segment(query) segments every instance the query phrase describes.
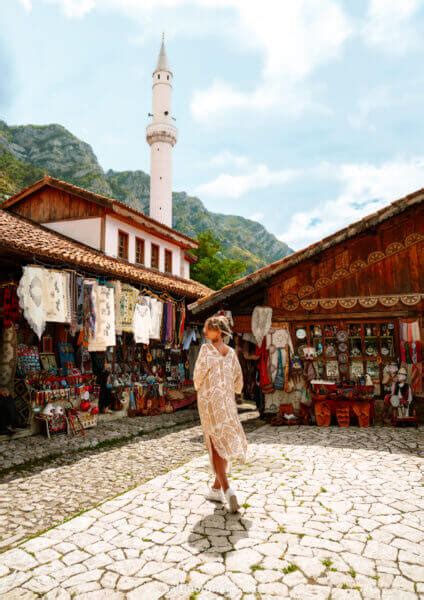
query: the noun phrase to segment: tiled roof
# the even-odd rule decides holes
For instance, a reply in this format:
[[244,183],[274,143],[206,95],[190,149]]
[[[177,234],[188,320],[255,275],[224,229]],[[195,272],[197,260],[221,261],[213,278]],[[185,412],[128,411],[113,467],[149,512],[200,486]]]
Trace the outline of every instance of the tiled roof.
[[345,241],[363,232],[376,226],[380,223],[396,216],[414,205],[424,202],[424,188],[421,189],[393,202],[379,210],[319,241],[299,251],[287,256],[225,286],[219,290],[189,305],[190,310],[195,314],[210,309],[225,300],[257,284],[262,284],[270,278],[320,253],[337,244]]
[[198,247],[198,242],[192,238],[172,228],[165,225],[136,209],[120,201],[91,191],[47,175],[44,178],[37,181],[4,201],[0,204],[0,208],[7,209],[34,192],[46,186],[52,187],[80,197],[115,211],[120,215],[123,211],[136,219],[136,221],[152,232],[165,237],[173,241],[182,243],[184,247],[193,249]]
[[164,274],[151,269],[139,267],[120,259],[110,257],[85,245],[14,214],[0,210],[0,251],[4,251],[22,256],[29,262],[36,259],[49,264],[67,265],[83,272],[96,274],[118,278],[122,280],[146,285],[157,290],[162,290],[192,299],[197,299],[208,294],[211,290],[198,282]]

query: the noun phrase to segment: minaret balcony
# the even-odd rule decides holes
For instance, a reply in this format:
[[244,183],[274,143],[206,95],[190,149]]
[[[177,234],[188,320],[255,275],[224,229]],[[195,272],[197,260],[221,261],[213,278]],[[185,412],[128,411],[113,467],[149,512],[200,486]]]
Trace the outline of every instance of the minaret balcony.
[[170,143],[173,147],[177,141],[177,129],[172,124],[166,123],[155,122],[147,126],[146,131],[146,139],[149,145],[159,141]]

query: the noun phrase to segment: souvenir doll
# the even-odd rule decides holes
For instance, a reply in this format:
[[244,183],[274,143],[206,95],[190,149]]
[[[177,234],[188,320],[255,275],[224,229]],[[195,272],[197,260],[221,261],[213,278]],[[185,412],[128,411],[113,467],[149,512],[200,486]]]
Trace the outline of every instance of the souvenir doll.
[[407,371],[405,367],[401,367],[397,374],[396,381],[392,387],[391,404],[393,408],[397,409],[399,417],[409,417],[409,408],[412,401],[412,393],[410,385],[406,382],[407,376]]

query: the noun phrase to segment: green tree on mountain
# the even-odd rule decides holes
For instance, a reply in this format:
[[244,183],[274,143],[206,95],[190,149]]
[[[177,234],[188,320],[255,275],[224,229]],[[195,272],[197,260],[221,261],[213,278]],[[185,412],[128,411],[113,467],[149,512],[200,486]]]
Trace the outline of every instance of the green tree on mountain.
[[232,282],[241,276],[245,271],[245,264],[240,260],[225,258],[221,252],[222,248],[220,243],[209,230],[198,234],[199,248],[193,252],[198,260],[191,266],[191,277],[212,289],[216,290]]

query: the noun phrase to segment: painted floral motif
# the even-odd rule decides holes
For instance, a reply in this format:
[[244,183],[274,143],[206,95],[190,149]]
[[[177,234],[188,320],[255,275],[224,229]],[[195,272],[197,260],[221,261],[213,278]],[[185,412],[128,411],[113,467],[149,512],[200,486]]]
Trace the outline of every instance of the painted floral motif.
[[342,268],[335,270],[332,276],[333,280],[336,280],[345,277],[349,275],[349,273],[346,269]]
[[381,251],[374,251],[369,254],[367,260],[369,265],[370,264],[382,260],[384,257],[385,259],[385,254]]
[[337,303],[337,299],[335,298],[329,298],[325,299],[319,299],[319,304],[322,308],[327,309],[332,309],[336,307]]
[[284,309],[289,311],[293,311],[297,309],[299,305],[299,300],[295,294],[288,294],[288,295],[284,297],[282,301],[282,305]]
[[314,287],[310,285],[305,285],[300,288],[298,292],[298,296],[299,298],[303,298],[313,293],[314,291]]
[[350,268],[349,268],[351,273],[361,270],[367,266],[367,263],[361,259],[357,259],[351,263]]
[[357,305],[357,298],[340,298],[339,301],[339,303],[342,307],[347,309],[352,308]]
[[405,248],[401,242],[394,242],[390,244],[389,244],[385,251],[386,256],[390,256],[391,255],[399,252]]
[[315,288],[318,289],[325,287],[331,284],[332,282],[332,280],[326,277],[325,277],[318,279],[315,284]]
[[360,297],[362,298],[358,298],[359,303],[362,307],[367,308],[371,308],[376,306],[378,301],[379,300],[375,297]]
[[313,310],[317,308],[318,304],[318,300],[316,299],[302,299],[300,303],[303,309],[304,308],[306,310]]

